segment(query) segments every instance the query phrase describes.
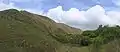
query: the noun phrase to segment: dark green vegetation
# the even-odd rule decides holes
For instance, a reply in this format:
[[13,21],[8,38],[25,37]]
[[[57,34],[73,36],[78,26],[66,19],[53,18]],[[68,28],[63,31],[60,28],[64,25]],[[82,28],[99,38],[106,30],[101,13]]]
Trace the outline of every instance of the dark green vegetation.
[[120,32],[120,27],[118,26],[111,27],[107,26],[104,26],[100,25],[98,29],[94,30],[90,30],[84,31],[83,32],[79,29],[74,28],[67,25],[61,23],[57,23],[47,17],[30,13],[26,11],[20,11],[13,9],[8,9],[10,10],[0,11],[0,52],[120,52],[120,44],[119,40]]
[[[112,51],[112,52],[120,52],[120,42],[119,42],[120,41],[120,26],[117,25],[116,26],[110,27],[107,25],[106,26],[99,25],[98,29],[92,31],[85,31],[81,34],[90,38],[89,38],[92,43],[93,46],[94,46],[94,51],[91,52],[101,52],[100,48],[102,48],[102,46],[105,46],[105,45],[110,44],[109,46],[113,46],[113,48],[110,49],[114,49],[114,51],[110,50],[109,51]],[[114,44],[114,46],[112,44]],[[108,49],[107,52],[108,52]],[[111,43],[113,43],[111,44]]]

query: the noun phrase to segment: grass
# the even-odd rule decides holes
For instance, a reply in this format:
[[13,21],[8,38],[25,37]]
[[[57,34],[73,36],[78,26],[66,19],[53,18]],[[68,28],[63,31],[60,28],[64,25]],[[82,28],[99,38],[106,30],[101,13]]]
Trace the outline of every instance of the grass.
[[[64,41],[62,40],[69,41],[67,40],[71,38],[71,37],[75,38],[77,36],[78,38],[77,34],[79,35],[81,34],[81,30],[79,29],[74,28],[64,24],[58,23],[56,23],[52,20],[44,16],[33,14],[26,11],[18,11],[14,9],[8,9],[10,10],[0,11],[0,52],[91,52],[91,50],[96,50],[92,45],[88,46],[82,46],[74,44],[70,44],[69,42],[65,43],[63,43]],[[113,44],[115,42],[112,42],[112,44],[107,44],[101,46],[100,51],[101,52],[112,52],[116,50],[110,45],[114,45],[114,46],[116,49],[115,45],[116,46],[118,45]],[[118,49],[117,49],[118,51],[120,50]],[[74,43],[74,40],[73,41]]]
[[[65,45],[56,40],[51,36],[52,35],[56,34],[56,35],[58,34],[59,35],[63,33],[63,32],[66,33],[63,31],[62,30],[64,29],[58,30],[58,29],[55,22],[48,18],[44,18],[44,16],[40,16],[35,14],[33,14],[23,11],[21,12],[14,9],[9,9],[11,10],[0,11],[0,51],[3,52],[61,52],[62,47],[65,47],[63,46]],[[64,49],[62,52],[65,51]],[[67,49],[69,48],[65,48]],[[50,34],[51,32],[51,35]],[[66,47],[68,46],[65,46]]]

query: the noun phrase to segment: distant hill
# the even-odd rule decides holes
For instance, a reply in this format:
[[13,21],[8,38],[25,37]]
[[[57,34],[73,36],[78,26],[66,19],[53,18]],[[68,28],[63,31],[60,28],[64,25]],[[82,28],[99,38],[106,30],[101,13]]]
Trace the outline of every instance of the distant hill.
[[[78,34],[80,35],[82,31],[80,29],[74,28],[64,24],[58,23],[55,22],[47,17],[35,14],[30,13],[26,11],[19,11],[15,9],[10,9],[8,10],[0,11],[0,52],[62,52],[66,52],[67,51],[65,50],[70,51],[66,49],[68,49],[70,47],[69,46],[65,46],[59,41],[55,39],[59,39],[60,41],[60,37],[59,36],[66,34]],[[69,47],[66,48],[64,47]],[[63,48],[64,48],[65,48],[64,50]],[[61,49],[63,50],[61,51],[61,50]]]
[[57,24],[57,28],[59,28],[68,33],[69,35],[70,33],[77,34],[81,34],[82,31],[79,29],[72,27],[69,26],[65,24],[61,23],[57,23],[56,26]]

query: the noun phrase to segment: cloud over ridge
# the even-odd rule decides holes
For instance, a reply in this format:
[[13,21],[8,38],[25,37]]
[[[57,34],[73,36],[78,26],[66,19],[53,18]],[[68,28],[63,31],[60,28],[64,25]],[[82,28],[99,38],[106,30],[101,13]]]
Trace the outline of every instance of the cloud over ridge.
[[59,6],[55,8],[49,10],[47,14],[48,17],[49,15],[49,17],[57,22],[64,23],[69,25],[75,27],[83,29],[93,29],[97,28],[100,24],[105,25],[117,25],[115,24],[119,25],[120,23],[120,14],[119,16],[120,12],[118,11],[105,11],[105,10],[102,6],[98,5],[96,5],[90,8],[86,11],[80,11],[79,9],[73,8],[69,9],[68,11],[64,11],[62,8],[62,6]]

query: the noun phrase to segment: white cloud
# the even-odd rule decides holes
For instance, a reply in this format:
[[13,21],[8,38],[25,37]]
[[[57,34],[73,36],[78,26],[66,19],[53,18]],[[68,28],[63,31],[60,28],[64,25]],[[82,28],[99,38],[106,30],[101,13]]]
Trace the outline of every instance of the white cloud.
[[[44,15],[44,14],[42,10],[40,11],[34,9],[30,9],[26,8],[26,9],[19,8],[13,5],[15,4],[11,2],[7,4],[6,5],[3,1],[2,3],[2,0],[0,2],[0,11],[1,11],[9,9],[14,9],[21,10],[25,10],[29,12],[37,14]],[[14,0],[14,1],[15,1],[16,0]]]
[[24,9],[24,10],[32,13],[41,15],[46,16],[46,15],[41,9],[40,11],[33,9]]
[[1,2],[0,3],[0,11],[13,8],[17,9],[19,8],[14,7],[14,4],[13,3],[5,4]]
[[97,28],[100,24],[107,25],[107,24],[111,25],[120,24],[120,14],[119,16],[120,12],[114,11],[105,11],[105,10],[102,6],[98,5],[97,5],[95,6],[94,6],[90,8],[86,11],[79,11],[78,9],[74,8],[69,9],[68,11],[64,11],[62,8],[62,6],[58,6],[57,8],[50,9],[47,14],[48,17],[49,15],[49,17],[57,22],[61,22],[75,27],[83,29],[93,29]]

